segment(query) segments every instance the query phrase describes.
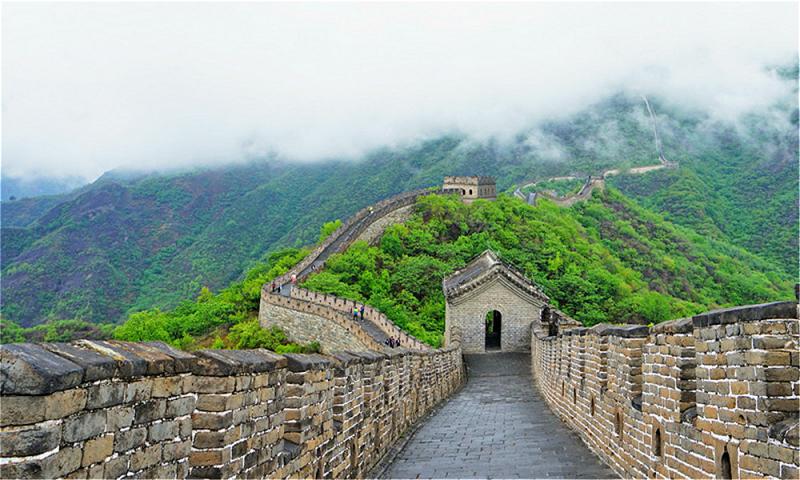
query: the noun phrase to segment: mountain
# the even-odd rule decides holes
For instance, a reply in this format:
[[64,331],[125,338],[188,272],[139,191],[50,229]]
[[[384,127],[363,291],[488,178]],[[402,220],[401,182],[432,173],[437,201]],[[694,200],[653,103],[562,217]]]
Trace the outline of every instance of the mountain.
[[[167,174],[103,178],[67,196],[34,198],[22,207],[12,208],[13,202],[2,202],[2,317],[28,326],[59,318],[79,318],[95,322],[118,322],[134,311],[156,307],[169,308],[198,295],[203,286],[218,292],[268,253],[281,247],[306,245],[316,239],[322,222],[346,217],[365,206],[399,192],[439,184],[445,174],[479,174],[496,176],[499,189],[511,190],[522,181],[572,173],[593,174],[606,169],[648,165],[658,161],[650,119],[640,98],[619,94],[568,118],[548,122],[505,141],[478,141],[451,134],[416,144],[375,151],[359,159],[337,159],[302,165],[272,158],[231,166]],[[705,114],[651,98],[667,159],[680,162],[677,170],[611,179],[619,190],[675,222],[724,242],[744,247],[777,267],[786,280],[796,278],[797,250],[796,97],[762,113],[786,121],[764,124],[753,122],[758,131],[711,119]]]
[[532,207],[518,199],[501,194],[495,202],[478,201],[468,207],[455,197],[429,196],[418,202],[415,215],[406,223],[389,227],[376,247],[356,242],[346,251],[327,260],[325,270],[310,276],[303,287],[366,303],[380,309],[397,324],[423,341],[439,346],[444,330],[445,301],[441,286],[443,279],[486,249],[494,251],[540,285],[552,304],[588,326],[603,322],[620,323],[653,323],[687,316],[715,308],[791,298],[792,282],[776,267],[743,249],[699,234],[686,227],[677,226],[625,197],[616,190],[595,191],[590,200],[565,209],[545,200]]

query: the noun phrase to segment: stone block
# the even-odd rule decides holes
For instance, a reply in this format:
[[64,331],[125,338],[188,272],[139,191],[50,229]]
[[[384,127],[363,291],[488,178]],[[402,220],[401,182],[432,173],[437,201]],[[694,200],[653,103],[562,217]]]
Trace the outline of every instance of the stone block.
[[231,426],[233,423],[233,417],[232,412],[218,413],[212,413],[196,412],[192,414],[191,420],[192,418],[193,429],[198,429],[219,430]]
[[206,393],[230,393],[234,391],[235,387],[235,379],[232,377],[194,376],[191,379],[189,389],[186,393],[190,392],[199,394]]
[[151,398],[152,388],[152,379],[144,379],[133,382],[127,384],[124,402],[127,403],[133,403],[148,400]]
[[83,347],[79,344],[57,343],[45,343],[40,346],[78,365],[84,369],[84,376],[82,381],[87,383],[110,378],[117,373],[117,365],[115,360],[94,350]]
[[188,458],[191,448],[192,443],[191,440],[184,440],[182,441],[169,443],[163,445],[162,452],[162,460],[167,462],[178,461],[185,458]]
[[86,466],[103,461],[113,453],[114,442],[115,434],[108,434],[95,439],[89,440],[84,444],[83,449],[82,466]]
[[45,406],[45,412],[47,420],[61,419],[69,416],[82,410],[86,407],[87,399],[88,395],[86,390],[81,388],[75,388],[73,389],[57,392],[45,397],[44,396]]
[[177,396],[181,394],[183,382],[183,378],[178,376],[171,376],[167,377],[157,377],[152,380],[152,387],[151,396],[154,398],[161,398]]
[[120,430],[131,426],[134,418],[134,410],[132,407],[118,406],[107,410],[107,431],[112,432]]
[[19,457],[37,455],[51,450],[55,448],[59,445],[61,438],[61,424],[54,422],[47,422],[28,426],[7,428],[0,431],[0,454],[4,457]]
[[64,477],[70,473],[80,468],[82,453],[80,448],[75,448],[70,447],[63,448],[51,455],[38,459],[32,459],[22,463],[12,463],[0,464],[0,478],[57,478]]
[[115,437],[114,451],[119,452],[125,452],[141,446],[145,443],[147,436],[147,428],[143,427],[139,427],[117,433]]
[[162,399],[154,399],[156,400],[151,400],[138,404],[134,408],[134,424],[138,424],[147,423],[164,418],[164,415],[166,407],[166,400]]
[[93,437],[97,436],[105,432],[106,422],[106,413],[100,409],[99,411],[86,412],[65,420],[63,430],[63,440],[69,443],[81,441]]
[[0,346],[0,392],[3,396],[10,395],[45,395],[56,391],[65,390],[78,385],[82,381],[84,372],[82,367],[37,345],[29,344],[8,344]]
[[121,404],[125,396],[126,384],[119,382],[112,383],[101,383],[87,387],[87,392],[88,396],[86,406],[89,409],[103,408]]
[[178,422],[174,421],[164,421],[151,425],[148,430],[148,441],[152,443],[159,442],[176,438],[178,435]]
[[160,462],[161,459],[162,447],[161,443],[147,447],[141,448],[131,454],[130,461],[130,472],[136,472]]
[[0,427],[11,425],[25,425],[43,421],[45,418],[45,397],[37,396],[3,396],[0,405]]
[[192,413],[195,409],[195,398],[191,396],[184,397],[168,400],[166,405],[165,414],[165,418],[171,418],[184,416]]

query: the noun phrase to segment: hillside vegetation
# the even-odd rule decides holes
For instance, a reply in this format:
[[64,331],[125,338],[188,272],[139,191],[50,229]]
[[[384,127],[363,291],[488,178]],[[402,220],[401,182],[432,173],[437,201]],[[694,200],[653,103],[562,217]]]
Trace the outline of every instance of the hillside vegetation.
[[[216,292],[241,279],[269,252],[313,243],[323,222],[348,217],[361,208],[399,192],[440,184],[444,175],[475,174],[496,176],[500,192],[521,182],[574,173],[591,174],[608,169],[652,164],[657,160],[650,123],[640,97],[617,95],[566,118],[553,120],[505,141],[478,141],[455,135],[437,137],[414,145],[378,150],[358,159],[335,159],[313,164],[292,164],[273,157],[221,168],[141,176],[108,175],[72,194],[2,203],[2,318],[27,327],[60,319],[78,319],[90,322],[118,322],[140,310],[177,308],[186,298],[197,298],[204,287]],[[797,113],[796,97],[760,115],[775,121],[754,120],[737,124],[714,121],[704,114],[650,99],[658,115],[666,156],[681,163],[677,170],[611,180],[620,190],[675,222],[724,242],[741,246],[777,265],[787,279],[797,278]]]
[[444,328],[444,298],[441,286],[443,278],[486,249],[491,249],[522,270],[549,295],[553,304],[588,326],[601,322],[624,323],[653,323],[689,315],[718,307],[785,299],[791,296],[791,283],[779,269],[738,247],[704,236],[671,223],[630,201],[615,190],[596,192],[591,200],[566,210],[544,200],[536,208],[503,194],[496,202],[478,201],[467,207],[456,197],[428,196],[418,202],[414,216],[407,222],[389,227],[376,247],[357,241],[346,252],[330,257],[324,270],[312,276],[303,284],[306,288],[364,302],[380,309],[405,330],[431,345],[440,345]]

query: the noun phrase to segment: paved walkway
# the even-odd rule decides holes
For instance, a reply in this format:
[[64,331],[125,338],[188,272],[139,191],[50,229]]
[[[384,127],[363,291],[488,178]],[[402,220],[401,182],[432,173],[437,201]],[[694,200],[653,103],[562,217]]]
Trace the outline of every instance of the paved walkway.
[[383,475],[387,478],[618,478],[582,442],[579,437],[566,427],[549,409],[531,383],[529,354],[492,353],[481,355],[466,355],[470,381],[418,430]]

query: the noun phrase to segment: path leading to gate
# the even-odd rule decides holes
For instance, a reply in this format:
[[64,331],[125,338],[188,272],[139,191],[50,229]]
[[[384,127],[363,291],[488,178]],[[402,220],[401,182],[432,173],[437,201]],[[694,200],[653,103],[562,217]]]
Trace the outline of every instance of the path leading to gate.
[[384,473],[385,478],[616,478],[615,474],[596,457],[549,409],[532,384],[530,376],[530,355],[526,353],[490,353],[481,355],[465,355],[469,378],[468,383],[420,427]]

